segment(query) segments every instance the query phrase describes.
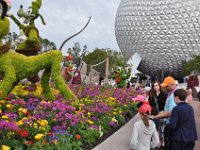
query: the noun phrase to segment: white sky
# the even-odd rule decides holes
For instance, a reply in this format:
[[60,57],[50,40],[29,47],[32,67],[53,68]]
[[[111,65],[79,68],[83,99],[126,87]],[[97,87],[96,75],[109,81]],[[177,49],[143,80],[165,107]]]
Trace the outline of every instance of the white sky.
[[[44,18],[47,24],[46,26],[42,25],[40,18],[37,18],[36,25],[40,32],[40,37],[49,39],[50,41],[54,41],[58,48],[59,48],[62,42],[68,37],[72,35],[82,29],[86,23],[90,15],[92,17],[91,21],[87,28],[80,34],[71,40],[64,46],[63,50],[64,54],[69,47],[73,47],[75,42],[80,42],[81,47],[86,44],[89,51],[93,51],[96,47],[101,48],[108,48],[116,50],[119,50],[116,40],[115,35],[115,30],[114,25],[115,21],[115,17],[120,0],[43,0],[43,3],[40,12]],[[24,5],[24,10],[27,10],[28,6],[30,6],[32,0],[12,0],[12,8],[9,12],[13,13],[17,18],[16,13],[22,3],[23,7]],[[11,32],[19,33],[19,29],[15,23],[11,21]]]

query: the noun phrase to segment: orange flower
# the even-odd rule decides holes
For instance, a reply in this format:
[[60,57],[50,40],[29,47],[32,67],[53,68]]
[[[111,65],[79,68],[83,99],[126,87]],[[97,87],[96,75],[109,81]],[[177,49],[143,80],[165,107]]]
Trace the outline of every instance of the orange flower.
[[48,142],[45,140],[41,143],[44,145]]
[[53,142],[55,145],[59,142],[55,139],[54,138]]
[[35,143],[32,141],[25,141],[24,144],[29,145],[33,145]]

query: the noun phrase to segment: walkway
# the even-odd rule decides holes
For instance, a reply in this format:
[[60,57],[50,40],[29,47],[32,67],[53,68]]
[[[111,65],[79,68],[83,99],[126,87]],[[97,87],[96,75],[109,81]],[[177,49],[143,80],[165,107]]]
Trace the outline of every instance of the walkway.
[[[132,119],[124,126],[116,132],[103,142],[94,148],[93,150],[129,150],[129,145],[132,133],[132,131],[133,125],[138,116],[137,115]],[[199,102],[197,101],[193,101],[192,105],[194,109],[196,121],[196,126],[198,134],[199,141],[196,141],[195,150],[200,150],[200,117],[197,117],[197,111],[199,104]]]

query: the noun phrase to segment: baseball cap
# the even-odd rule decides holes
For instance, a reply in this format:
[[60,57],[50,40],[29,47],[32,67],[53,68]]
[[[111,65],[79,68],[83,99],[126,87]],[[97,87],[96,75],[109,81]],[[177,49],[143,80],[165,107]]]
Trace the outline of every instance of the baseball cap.
[[142,106],[138,108],[138,112],[142,113],[143,114],[151,114],[151,112],[152,108],[148,102],[143,102],[143,105]]
[[170,84],[175,84],[175,79],[173,77],[169,76],[167,77],[166,77],[161,85],[163,87],[165,87],[169,85]]
[[137,97],[131,99],[134,101],[144,101],[145,100],[145,96],[141,95],[137,95]]

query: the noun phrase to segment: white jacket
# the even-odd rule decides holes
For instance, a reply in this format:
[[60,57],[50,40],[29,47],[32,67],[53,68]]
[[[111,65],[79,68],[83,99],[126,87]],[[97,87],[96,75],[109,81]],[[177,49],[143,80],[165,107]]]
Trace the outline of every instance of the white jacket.
[[150,148],[154,148],[158,146],[159,146],[160,143],[158,134],[156,128],[155,123],[151,120],[149,120],[149,127],[146,127],[143,122],[144,121],[140,120],[134,123],[133,131],[131,140],[130,144],[130,148],[134,150],[150,150]]

